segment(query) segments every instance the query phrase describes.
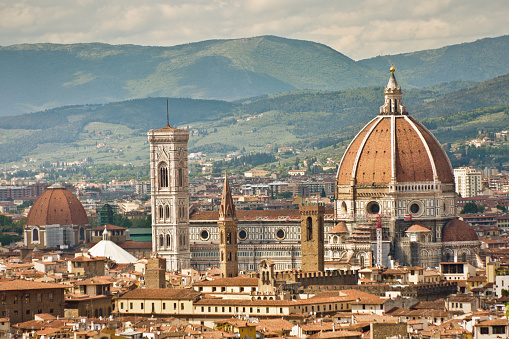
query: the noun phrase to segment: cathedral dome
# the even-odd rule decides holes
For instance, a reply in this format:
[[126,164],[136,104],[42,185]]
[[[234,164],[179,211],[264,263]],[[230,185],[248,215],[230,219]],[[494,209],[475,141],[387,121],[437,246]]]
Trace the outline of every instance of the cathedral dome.
[[447,156],[437,139],[420,123],[406,113],[406,107],[401,104],[401,89],[397,84],[394,74],[394,68],[391,68],[391,77],[385,89],[385,104],[380,109],[380,114],[366,125],[351,142],[344,155],[337,173],[337,185],[344,185],[385,185],[392,182],[396,183],[435,182],[450,183],[454,182],[452,167]]
[[87,215],[81,203],[70,191],[59,185],[52,185],[38,197],[31,208],[28,214],[26,224],[32,226],[53,225],[57,224],[62,225],[72,225],[87,224],[89,223]]
[[443,227],[442,234],[442,242],[447,242],[470,241],[479,241],[478,237],[474,229],[466,222],[456,218],[451,220]]

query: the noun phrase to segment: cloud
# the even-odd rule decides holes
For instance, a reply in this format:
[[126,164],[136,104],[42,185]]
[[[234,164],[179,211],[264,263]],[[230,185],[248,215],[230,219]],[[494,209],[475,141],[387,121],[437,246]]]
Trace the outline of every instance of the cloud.
[[506,22],[509,15],[509,6],[505,0],[494,0],[487,2],[468,0],[387,1],[377,0],[353,1],[303,0],[152,0],[143,2],[132,0],[79,0],[71,1],[55,0],[37,1],[3,0],[0,4],[0,45],[43,42],[64,43],[91,42],[102,42],[115,44],[174,45],[212,39],[226,39],[248,37],[260,35],[276,35],[289,38],[309,40],[325,44],[354,59],[368,58],[380,54],[393,54],[431,48],[437,48],[450,44],[472,41],[483,37],[509,34]]

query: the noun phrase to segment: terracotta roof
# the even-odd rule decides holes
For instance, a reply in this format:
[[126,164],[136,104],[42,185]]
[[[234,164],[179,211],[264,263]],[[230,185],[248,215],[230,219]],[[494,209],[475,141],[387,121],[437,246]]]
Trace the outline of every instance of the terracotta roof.
[[478,323],[474,326],[496,326],[505,325],[505,326],[509,325],[509,319],[492,319],[490,320],[486,320]]
[[431,230],[425,227],[418,224],[415,224],[413,225],[404,232],[430,232]]
[[258,278],[238,277],[234,277],[230,278],[224,278],[216,279],[208,281],[203,281],[194,283],[193,286],[258,286]]
[[352,331],[340,330],[335,331],[319,332],[318,333],[311,335],[307,336],[307,338],[312,339],[317,339],[324,338],[329,339],[338,338],[359,337],[362,335],[362,332]]
[[106,276],[97,276],[99,277],[94,277],[86,280],[78,281],[74,284],[77,286],[84,285],[96,285],[113,284],[116,280],[116,279]]
[[160,299],[183,300],[191,300],[197,297],[200,293],[195,291],[191,289],[142,289],[138,288],[128,292],[118,299]]
[[12,280],[2,280],[0,283],[0,291],[26,290],[39,289],[64,289],[67,287],[59,284],[49,283],[37,282],[25,280],[18,280],[14,279]]
[[54,187],[50,186],[47,190],[42,193],[36,200],[30,210],[27,217],[26,225],[33,225],[37,226],[58,224],[63,225],[72,225],[87,224],[89,223],[87,215],[80,201],[69,191],[62,187]]
[[93,228],[92,231],[104,231],[105,227],[106,226],[106,229],[109,230],[126,230],[126,228],[119,226],[107,224],[107,225],[97,227]]
[[[247,220],[251,219],[256,220],[256,218],[276,218],[288,217],[291,219],[300,219],[300,213],[298,209],[293,210],[237,210],[236,215],[238,220]],[[192,213],[190,217],[190,221],[206,220],[210,220],[217,221],[219,217],[219,211],[197,211]],[[326,209],[324,214],[333,214],[333,209]]]
[[414,316],[419,317],[417,316],[432,317],[447,317],[448,313],[447,311],[439,309],[420,309],[414,310],[407,308],[396,308],[386,313],[389,315],[394,316]]
[[468,295],[455,295],[457,296],[452,296],[448,298],[448,301],[453,302],[471,302],[476,300],[476,297]]
[[176,131],[184,131],[179,129],[169,126],[171,125],[167,125],[164,127],[159,129],[155,129],[151,131],[158,132]]
[[442,234],[442,242],[472,241],[478,241],[478,237],[474,229],[466,222],[456,218],[451,220],[443,227]]
[[150,242],[146,242],[130,240],[128,240],[124,242],[119,244],[119,248],[120,247],[124,249],[151,249],[152,247],[152,243]]
[[329,233],[348,233],[347,227],[345,222],[339,222],[336,226],[329,231]]

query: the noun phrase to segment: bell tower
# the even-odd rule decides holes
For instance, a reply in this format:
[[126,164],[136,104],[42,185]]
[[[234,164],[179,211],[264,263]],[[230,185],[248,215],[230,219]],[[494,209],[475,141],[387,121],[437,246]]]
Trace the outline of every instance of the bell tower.
[[236,212],[227,175],[225,172],[225,181],[224,183],[222,199],[219,211],[219,218],[218,222],[219,234],[220,270],[221,277],[238,277],[238,260],[237,227],[238,221],[236,217]]
[[324,218],[325,208],[323,203],[319,202],[305,202],[298,207],[301,215],[301,262],[302,271],[306,272],[315,271],[324,271]]
[[152,217],[152,251],[167,260],[166,267],[168,271],[176,271],[190,267],[189,222],[189,207],[188,172],[187,145],[190,136],[188,131],[171,127],[168,123],[167,127],[148,131],[148,140],[150,144],[151,207]]

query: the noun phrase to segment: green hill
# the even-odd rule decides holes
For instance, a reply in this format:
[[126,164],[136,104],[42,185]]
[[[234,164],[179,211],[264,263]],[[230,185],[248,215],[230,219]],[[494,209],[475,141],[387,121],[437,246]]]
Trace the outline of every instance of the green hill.
[[2,104],[0,116],[11,116],[65,105],[105,103],[147,97],[174,97],[231,100],[298,89],[337,90],[381,84],[386,77],[364,67],[338,52],[326,46],[312,42],[287,39],[271,36],[232,40],[214,40],[170,47],[151,47],[128,45],[112,45],[96,43],[64,45],[56,44],[28,44],[0,47],[0,100]]
[[[265,152],[279,146],[292,145],[307,149],[322,148],[345,141],[352,137],[363,124],[378,114],[379,107],[383,102],[383,87],[369,87],[336,92],[303,90],[262,96],[231,102],[212,100],[184,99],[169,99],[170,122],[173,126],[188,127],[191,133],[190,152],[223,153],[239,150]],[[166,101],[163,97],[132,100],[108,104],[68,106],[22,115],[2,118],[0,129],[0,163],[18,162],[22,160],[36,159],[38,164],[45,162],[71,162],[89,158],[97,163],[143,163],[148,155],[146,133],[149,129],[164,126],[166,122]],[[410,108],[432,101],[460,85],[449,84],[431,89],[405,91],[405,104]]]
[[509,72],[509,36],[480,40],[472,43],[449,46],[438,49],[369,59],[356,62],[344,55],[324,45],[308,41],[288,39],[272,36],[229,40],[213,40],[168,47],[124,45],[111,45],[99,43],[69,44],[26,44],[0,47],[0,117],[16,115],[69,105],[99,104],[151,97],[167,97],[224,100],[232,100],[303,89],[308,90],[334,91],[380,85],[386,82],[390,62],[396,63],[398,82],[406,88],[419,88],[447,83],[459,86],[472,81],[481,82]]
[[441,116],[462,111],[468,111],[486,107],[503,106],[509,105],[509,74],[497,77],[497,78],[449,93],[435,100],[430,101],[422,105],[415,108],[413,115],[421,119]]
[[376,57],[359,61],[358,64],[380,72],[387,70],[392,62],[396,66],[399,81],[401,85],[420,87],[425,87],[444,82],[449,82],[455,80],[463,80],[481,82],[509,73],[509,35],[493,38],[487,38],[468,43],[453,45],[431,50],[426,50],[409,53]]

